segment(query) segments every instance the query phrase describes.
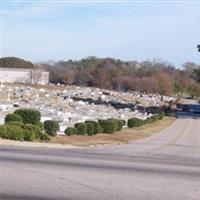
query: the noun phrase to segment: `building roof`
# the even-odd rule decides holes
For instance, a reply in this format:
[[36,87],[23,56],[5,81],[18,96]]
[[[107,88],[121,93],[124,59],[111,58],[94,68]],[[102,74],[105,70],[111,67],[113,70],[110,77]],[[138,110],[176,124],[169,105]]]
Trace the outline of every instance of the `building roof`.
[[28,71],[26,72],[33,71],[38,71],[39,70],[43,72],[49,72],[43,69],[32,69],[28,68],[30,69],[26,68],[8,68],[0,67],[0,71]]

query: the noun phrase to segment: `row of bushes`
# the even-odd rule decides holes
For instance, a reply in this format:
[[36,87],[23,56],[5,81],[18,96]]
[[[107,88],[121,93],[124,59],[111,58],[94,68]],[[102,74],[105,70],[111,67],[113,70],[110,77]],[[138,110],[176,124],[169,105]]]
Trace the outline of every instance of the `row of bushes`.
[[90,136],[95,135],[99,133],[113,133],[117,131],[120,131],[125,124],[125,122],[124,120],[116,119],[110,118],[112,119],[102,120],[97,121],[99,122],[93,121],[87,121],[83,123],[77,123],[73,126],[75,127],[69,127],[65,130],[65,134],[69,136],[72,135],[88,135]]
[[50,136],[54,136],[56,135],[58,130],[59,130],[59,124],[57,121],[49,120],[45,121],[43,125],[40,121],[41,117],[41,116],[40,112],[35,110],[29,109],[19,109],[14,112],[14,113],[6,115],[5,120],[5,124],[0,126],[0,137],[9,139],[18,140],[32,141],[37,139],[42,140],[46,140],[44,141],[50,140]]
[[[87,135],[92,136],[90,135],[95,135],[98,133],[109,133],[111,134],[117,131],[120,131],[126,123],[126,121],[125,120],[110,118],[111,119],[103,120],[98,120],[98,122],[94,121],[87,121],[83,123],[77,123],[73,126],[75,127],[70,127],[66,128],[65,133],[65,134],[69,136],[74,135]],[[166,114],[163,112],[160,113],[155,115],[145,120],[134,118],[129,119],[127,124],[129,128],[138,127],[143,125],[147,123],[151,123],[156,121],[158,120],[162,120]]]
[[14,122],[10,122],[3,125],[0,125],[0,137],[2,138],[15,140],[26,141],[32,141],[37,139],[46,141],[50,140],[50,137],[45,133],[44,133],[42,129],[36,125],[32,124],[26,124]]
[[153,117],[148,118],[145,120],[140,119],[136,118],[132,118],[128,120],[128,127],[131,128],[135,127],[139,127],[143,125],[148,123],[152,123],[156,121],[161,120],[165,117],[165,113],[163,112],[160,113],[152,116]]
[[[55,136],[59,128],[59,124],[57,121],[49,120],[45,121],[43,124],[39,121],[41,117],[40,112],[34,110],[28,109],[19,109],[12,114],[8,114],[5,118],[5,124],[0,126],[0,137],[9,139],[18,140],[32,141],[37,139],[42,140],[50,140],[50,136]],[[86,121],[83,123],[76,123],[73,127],[69,127],[65,130],[65,134],[69,136],[72,135],[87,135],[91,136],[100,133],[107,133],[111,134],[122,129],[122,127],[126,124],[125,120],[111,118],[106,120],[102,119],[97,121]],[[141,126],[147,123],[151,123],[162,119],[165,115],[164,111],[160,113],[155,115],[145,120],[143,120],[136,118],[132,118],[128,120],[127,124],[129,128]]]

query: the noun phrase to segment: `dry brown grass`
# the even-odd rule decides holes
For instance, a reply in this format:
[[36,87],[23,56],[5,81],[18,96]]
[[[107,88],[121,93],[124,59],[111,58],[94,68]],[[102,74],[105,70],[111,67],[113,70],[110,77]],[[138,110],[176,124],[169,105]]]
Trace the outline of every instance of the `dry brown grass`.
[[151,124],[147,124],[141,127],[132,129],[126,128],[119,132],[117,132],[113,134],[98,134],[94,136],[76,136],[78,135],[70,136],[59,136],[54,137],[51,139],[51,143],[68,144],[80,146],[101,145],[116,144],[120,144],[127,143],[131,141],[141,139],[147,137],[148,137],[159,132],[172,124],[175,120],[175,118],[171,117],[165,117],[162,121],[158,121]]

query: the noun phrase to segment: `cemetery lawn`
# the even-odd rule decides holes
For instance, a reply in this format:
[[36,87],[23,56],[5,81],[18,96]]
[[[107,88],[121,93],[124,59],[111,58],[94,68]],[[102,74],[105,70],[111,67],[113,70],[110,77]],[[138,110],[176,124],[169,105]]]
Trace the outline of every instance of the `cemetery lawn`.
[[123,144],[136,140],[151,136],[152,135],[157,133],[171,125],[175,120],[177,118],[171,117],[166,117],[162,120],[156,121],[156,122],[144,125],[142,127],[132,128],[125,128],[120,131],[113,134],[98,134],[94,136],[80,136],[76,135],[72,136],[64,136],[58,135],[54,137],[52,137],[50,143],[68,144],[72,145],[81,146],[93,146],[106,145],[119,144]]

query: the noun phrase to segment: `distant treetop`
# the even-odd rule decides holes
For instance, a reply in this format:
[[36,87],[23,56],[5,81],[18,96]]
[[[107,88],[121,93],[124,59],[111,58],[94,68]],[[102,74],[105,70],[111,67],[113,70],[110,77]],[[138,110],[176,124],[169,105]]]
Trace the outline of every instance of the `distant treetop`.
[[4,58],[0,58],[0,67],[3,68],[25,68],[27,69],[34,68],[34,64],[30,62],[19,58],[13,57],[2,57]]
[[197,44],[197,48],[200,53],[200,43],[198,46]]

